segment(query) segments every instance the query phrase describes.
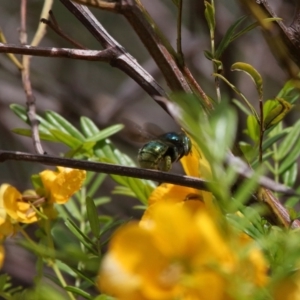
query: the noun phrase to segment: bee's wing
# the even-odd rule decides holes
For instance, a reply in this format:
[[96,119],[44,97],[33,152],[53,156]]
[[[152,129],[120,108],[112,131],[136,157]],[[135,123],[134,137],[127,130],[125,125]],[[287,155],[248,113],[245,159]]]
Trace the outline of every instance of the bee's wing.
[[143,143],[147,142],[156,138],[163,133],[162,129],[158,126],[152,123],[145,123],[144,126],[140,126],[134,122],[128,119],[124,119],[122,123],[125,125],[124,132],[125,136],[126,135],[134,141]]
[[148,122],[143,125],[144,132],[149,133],[147,134],[152,136],[153,139],[153,137],[157,137],[162,135],[166,133],[157,125],[153,123],[149,122]]

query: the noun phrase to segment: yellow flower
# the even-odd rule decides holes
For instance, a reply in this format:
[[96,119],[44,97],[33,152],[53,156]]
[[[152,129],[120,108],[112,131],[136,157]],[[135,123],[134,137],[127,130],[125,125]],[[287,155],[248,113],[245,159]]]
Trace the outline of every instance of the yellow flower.
[[[21,194],[17,189],[10,185],[6,184],[2,184],[0,190],[0,203],[2,202],[5,212],[12,220],[16,222],[28,223],[37,222],[37,216],[35,210],[33,209],[33,205],[31,201]],[[8,224],[6,224],[8,229]]]
[[1,244],[0,247],[0,270],[2,268],[4,260],[5,254],[4,248]]
[[86,171],[82,170],[61,167],[57,167],[58,171],[46,170],[40,173],[40,176],[46,192],[46,196],[50,202],[55,203],[62,204],[68,201],[71,196],[80,189],[86,177]]
[[276,300],[283,300],[281,299],[288,300],[300,300],[300,271],[296,271],[296,272],[288,277],[287,277],[282,280],[276,285],[274,290],[273,293],[273,299]]
[[[240,237],[236,232],[229,230],[228,226],[219,226],[204,207],[193,212],[188,206],[160,203],[152,207],[152,215],[151,222],[147,222],[146,226],[135,223],[130,223],[117,230],[110,243],[109,250],[103,260],[98,279],[98,286],[101,291],[116,297],[120,300],[126,299],[135,300],[171,300],[175,299],[194,300],[198,299],[205,300],[219,300],[232,299],[231,294],[242,293],[250,299],[252,291],[260,285],[256,278],[266,278],[267,267],[262,255],[258,248]],[[239,285],[244,282],[248,283],[246,291],[240,290]],[[240,271],[246,268],[245,272]]]
[[5,189],[6,191],[7,184],[2,184],[0,187],[0,240],[1,240],[7,236],[8,236],[14,233],[14,228],[7,213],[3,203],[3,196]]
[[[143,216],[141,223],[144,223],[151,219],[152,211],[153,207],[158,203],[170,203],[182,205],[186,206],[195,211],[204,207],[205,205],[208,209],[216,212],[216,208],[213,202],[213,197],[211,193],[206,191],[202,191],[197,189],[165,183],[162,183],[152,192],[148,200],[148,207]],[[209,180],[211,176],[211,172],[209,164],[200,150],[194,142],[193,144],[192,151],[190,155],[184,156],[181,160],[182,165],[186,174],[190,176],[196,177],[204,179]]]

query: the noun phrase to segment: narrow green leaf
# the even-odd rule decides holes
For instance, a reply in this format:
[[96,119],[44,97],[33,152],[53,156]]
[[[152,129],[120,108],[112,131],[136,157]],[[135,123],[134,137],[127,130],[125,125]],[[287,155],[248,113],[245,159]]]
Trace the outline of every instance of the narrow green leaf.
[[300,139],[298,139],[294,146],[291,150],[285,157],[281,162],[279,168],[279,174],[281,174],[291,167],[291,166],[298,158],[300,154],[300,150],[299,152],[300,146]]
[[232,99],[232,102],[242,111],[247,115],[250,115],[251,113],[251,111],[244,105],[238,100],[236,99]]
[[266,139],[263,143],[262,149],[263,147],[263,152],[267,150],[275,143],[281,139],[285,136],[287,135],[287,131],[283,131],[279,133]]
[[65,224],[68,228],[79,241],[92,253],[96,255],[98,255],[98,253],[93,247],[94,244],[93,243],[78,227],[74,222],[70,220],[66,220],[65,223]]
[[[31,137],[32,135],[32,133],[30,129],[16,128],[11,131],[19,135]],[[42,140],[54,142],[60,142],[59,140],[52,135],[51,134],[47,134],[40,132],[39,131],[39,135],[41,139]]]
[[283,177],[283,181],[284,185],[291,187],[293,187],[296,181],[298,173],[298,165],[296,161],[295,163],[291,165],[291,167],[284,172],[282,176]]
[[[45,114],[46,119],[52,124],[62,131],[74,137],[82,142],[85,140],[84,136],[68,121],[60,115],[58,113],[51,111],[47,111]],[[61,129],[63,128],[64,130]]]
[[212,74],[216,77],[220,78],[234,90],[243,100],[247,106],[248,106],[252,113],[259,122],[259,118],[258,114],[255,109],[247,99],[239,90],[238,88],[228,81],[225,77],[220,74],[216,73]]
[[88,299],[92,300],[93,298],[90,294],[86,292],[79,288],[72,286],[65,286],[64,288],[65,290],[73,293],[83,297],[86,299]]
[[97,208],[92,198],[88,196],[87,195],[86,200],[87,218],[89,222],[93,235],[97,238],[99,238],[100,234],[100,224],[98,216]]
[[267,129],[279,123],[287,114],[292,108],[293,107],[290,103],[286,101],[282,98],[276,98],[274,102],[277,104],[273,109],[271,109],[267,115],[265,115],[264,121],[264,125],[266,129]]
[[[259,26],[260,26],[260,24],[259,22],[255,22],[240,31],[237,33],[232,37],[230,42],[231,42],[243,35],[254,29]],[[281,18],[267,18],[262,21],[264,22],[271,22],[281,20]]]
[[242,71],[249,75],[255,84],[256,87],[260,98],[262,98],[263,94],[263,81],[261,76],[258,72],[252,65],[245,63],[241,62],[237,62],[232,65],[231,68],[232,71]]
[[120,124],[115,124],[117,125],[114,125],[102,130],[93,136],[87,139],[86,141],[89,142],[97,142],[101,140],[103,140],[111,136],[120,131],[124,128],[124,125]]
[[213,54],[209,51],[208,50],[204,50],[204,55],[208,60],[212,60],[214,58]]
[[93,197],[97,190],[99,190],[99,188],[107,176],[107,174],[101,173],[97,174],[95,174],[95,178],[91,184],[88,188],[88,194],[86,194],[90,197]]
[[255,142],[257,142],[259,138],[259,126],[257,120],[254,115],[249,115],[247,119],[247,132],[251,139]]
[[246,16],[242,16],[242,17],[232,24],[226,32],[225,36],[222,39],[216,50],[215,54],[215,58],[218,59],[219,59],[232,40],[235,33],[236,28],[247,18]]
[[90,138],[99,133],[100,130],[98,128],[92,120],[86,117],[81,117],[80,120],[81,127],[83,132],[86,136],[88,138]]
[[[11,104],[10,107],[15,114],[23,121],[27,124],[30,125],[29,119],[28,119],[27,115],[27,111],[25,107],[17,104]],[[49,133],[49,129],[54,128],[54,126],[52,125],[44,119],[37,114],[36,117],[36,118],[39,122],[39,131],[43,132],[44,133]]]
[[97,197],[99,198],[95,198],[94,201],[94,202],[96,206],[97,207],[110,202],[111,200],[111,198],[109,197]]
[[[80,222],[81,221],[83,220],[83,217],[80,211],[76,202],[77,201],[69,201],[62,206],[69,212],[70,216]],[[60,207],[60,205],[57,206]]]
[[204,1],[205,7],[205,17],[207,21],[209,28],[210,32],[214,32],[215,28],[215,11],[214,7],[209,3],[210,2]]
[[282,160],[292,149],[299,138],[300,132],[300,120],[298,120],[292,127],[290,131],[287,135],[286,137],[279,146],[278,149],[276,156],[277,161],[278,160]]
[[80,146],[82,142],[76,138],[72,136],[67,133],[63,132],[58,129],[51,129],[50,132],[57,140],[64,144],[68,146],[72,149],[74,149]]
[[11,104],[10,107],[11,110],[23,121],[28,124],[29,124],[29,122],[26,109],[25,107],[18,104]]

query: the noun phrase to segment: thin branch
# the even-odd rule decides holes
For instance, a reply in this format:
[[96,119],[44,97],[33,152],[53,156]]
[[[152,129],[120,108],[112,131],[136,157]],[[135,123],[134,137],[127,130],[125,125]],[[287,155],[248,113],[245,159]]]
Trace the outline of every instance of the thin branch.
[[[32,138],[35,150],[37,153],[42,154],[44,153],[39,135],[38,127],[39,123],[36,117],[35,97],[33,93],[30,78],[30,61],[31,57],[23,55],[22,60],[22,64],[23,68],[20,70],[22,78],[23,86],[26,96],[27,114],[30,124],[32,128]],[[27,44],[26,20],[27,0],[21,0],[21,16],[20,41],[23,45]]]
[[[94,16],[87,7],[74,3],[68,0],[60,0],[76,17],[90,32],[101,44],[105,48],[113,48],[116,54],[114,58],[110,62],[111,66],[115,67],[121,70],[129,76],[139,84],[153,99],[157,96],[162,96],[168,98],[165,92],[149,73],[142,68],[138,63],[135,58],[130,55],[123,46],[122,46],[114,39],[109,34],[98,20]],[[166,106],[159,103],[166,112],[168,113]]]
[[49,19],[41,18],[40,22],[45,24],[50,28],[58,35],[62,37],[62,38],[66,40],[70,43],[77,48],[86,50],[89,49],[85,47],[70,37],[62,31],[57,22],[52,11],[49,11]]
[[[172,91],[183,91],[190,94],[194,93],[200,97],[208,108],[212,110],[212,104],[204,91],[196,81],[186,67],[178,65],[177,60],[178,56],[166,37],[162,33],[159,28],[146,10],[140,1],[132,0],[114,1],[116,2],[96,0],[75,0],[76,2],[81,3],[123,15],[131,25],[147,49],[159,68]],[[71,12],[70,0],[60,0]]]
[[0,151],[0,162],[3,162],[7,160],[23,161],[38,162],[46,165],[61,166],[108,174],[118,175],[149,180],[174,184],[198,189],[208,191],[207,181],[198,178],[154,170],[143,169],[134,167],[130,167],[105,163],[96,162],[81,160],[64,158],[46,155],[42,155],[19,152],[7,151]]
[[282,21],[277,21],[270,23],[264,23],[263,20],[270,17],[275,18],[277,16],[269,4],[268,0],[262,0],[258,1],[254,0],[239,0],[251,13],[259,22],[263,30],[265,38],[267,41],[272,52],[284,67],[291,77],[296,78],[299,70],[295,67],[295,63],[300,69],[300,10],[298,2],[297,7],[293,23],[290,27],[286,26]]
[[17,54],[37,56],[48,57],[52,57],[57,58],[62,57],[71,59],[75,59],[91,61],[98,61],[105,62],[109,63],[114,57],[113,49],[107,49],[99,51],[100,50],[86,50],[67,48],[45,47],[37,47],[26,45],[21,46],[12,44],[6,44],[0,43],[0,53],[12,53]]

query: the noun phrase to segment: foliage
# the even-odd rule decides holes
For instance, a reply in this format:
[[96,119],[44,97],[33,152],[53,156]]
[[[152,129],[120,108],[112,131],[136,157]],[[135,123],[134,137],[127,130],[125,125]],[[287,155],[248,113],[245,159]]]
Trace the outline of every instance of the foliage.
[[[297,208],[299,191],[297,184],[299,150],[300,120],[291,125],[285,125],[286,117],[299,99],[298,80],[288,80],[274,99],[264,100],[264,87],[268,85],[256,68],[246,62],[235,62],[231,67],[231,71],[241,71],[251,77],[257,96],[257,104],[246,97],[223,73],[222,55],[229,45],[258,26],[258,22],[240,28],[247,20],[242,16],[230,26],[219,44],[214,43],[217,25],[214,1],[204,1],[206,19],[210,36],[211,48],[203,54],[212,64],[216,97],[206,97],[211,103],[206,102],[200,88],[192,82],[181,62],[177,66],[189,84],[191,92],[174,90],[168,95],[171,99],[156,99],[182,128],[192,145],[192,151],[184,154],[181,143],[167,141],[158,136],[152,140],[167,144],[165,153],[152,152],[161,155],[157,158],[161,164],[166,157],[171,160],[173,150],[180,159],[185,175],[207,180],[208,190],[162,182],[158,184],[148,180],[109,174],[116,184],[112,193],[136,198],[144,211],[141,221],[123,219],[101,213],[102,206],[110,201],[110,197],[96,195],[108,175],[78,169],[57,166],[56,170],[45,170],[37,174],[32,174],[32,189],[21,192],[18,188],[6,183],[0,185],[0,235],[2,243],[9,238],[24,237],[17,240],[18,245],[30,251],[37,258],[34,288],[15,287],[7,274],[0,275],[0,296],[5,299],[129,299],[133,300],[212,299],[280,299],[278,295],[284,295],[290,299],[298,299],[300,293],[299,252],[299,228]],[[62,157],[130,167],[136,167],[134,160],[124,153],[111,141],[111,137],[123,129],[123,124],[117,124],[101,129],[88,117],[81,116],[78,129],[63,116],[52,110],[35,116],[38,121],[38,132],[41,140],[61,144],[64,148]],[[277,183],[283,183],[295,192],[287,197],[285,208],[275,198],[283,195],[270,196],[271,192],[259,185],[259,179],[267,173]],[[12,129],[14,133],[31,138],[34,129],[26,107],[11,103],[11,110],[29,127]],[[251,176],[244,176],[228,159],[238,146],[241,160],[248,163],[245,172],[251,170]],[[246,118],[243,140],[237,140],[238,109]],[[222,89],[222,81],[236,93],[239,99],[227,101]],[[30,235],[26,229],[31,222],[36,224],[34,234]],[[5,249],[0,247],[0,267],[5,257]],[[172,0],[179,14],[182,2]],[[266,22],[277,22],[278,18],[268,18]],[[145,20],[150,18],[144,10]]]

